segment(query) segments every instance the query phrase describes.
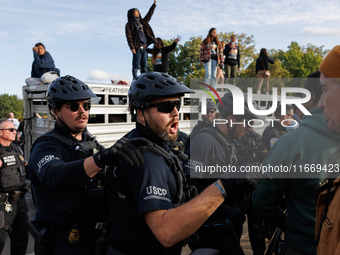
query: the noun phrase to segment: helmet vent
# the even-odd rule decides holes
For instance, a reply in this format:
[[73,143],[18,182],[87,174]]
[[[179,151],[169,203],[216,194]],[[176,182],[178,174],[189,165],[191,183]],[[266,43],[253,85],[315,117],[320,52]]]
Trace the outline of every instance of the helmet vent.
[[65,85],[65,82],[63,81],[59,81],[60,86],[61,85]]
[[163,81],[159,81],[160,83],[166,86],[168,86],[168,84],[167,84]]
[[87,89],[85,85],[82,85],[82,89],[84,90],[88,90]]
[[150,80],[155,80],[155,77],[150,75],[146,75],[148,76],[144,77]]
[[146,86],[143,84],[138,83],[137,86],[138,88],[142,89],[146,89]]
[[78,91],[78,90],[75,86],[71,86],[71,87],[74,91]]
[[171,78],[169,76],[163,73],[161,73],[162,76],[166,78]]
[[172,81],[168,80],[166,82],[171,85],[175,85],[176,84]]
[[163,89],[163,87],[157,84],[154,84],[153,86],[158,89]]
[[67,91],[62,89],[61,88],[62,93],[67,94]]
[[51,89],[51,92],[56,93],[57,92],[57,88],[56,90],[53,86]]

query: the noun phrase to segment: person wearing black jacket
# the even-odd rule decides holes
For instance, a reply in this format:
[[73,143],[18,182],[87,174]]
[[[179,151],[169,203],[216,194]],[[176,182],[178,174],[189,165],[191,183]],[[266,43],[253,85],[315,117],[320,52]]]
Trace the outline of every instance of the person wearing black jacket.
[[233,84],[235,84],[236,80],[237,73],[240,69],[240,59],[239,48],[236,43],[236,35],[232,35],[230,39],[230,41],[225,47],[223,53],[226,57],[224,62],[225,66],[225,73],[226,83],[228,83],[228,78],[233,78],[231,82]]
[[[263,79],[265,79],[266,85],[266,94],[269,94],[269,78],[270,74],[269,71],[270,69],[268,63],[274,64],[276,62],[271,58],[269,57],[267,52],[265,48],[262,48],[260,52],[260,54],[256,61],[256,76],[258,76],[259,80],[257,94],[260,94],[261,89],[263,81]],[[268,72],[269,74],[269,75],[267,74]]]
[[149,22],[153,14],[154,10],[156,6],[156,0],[154,0],[154,3],[149,10],[146,16],[142,19],[138,9],[134,8],[130,9],[127,14],[128,18],[128,21],[125,28],[127,41],[130,48],[133,54],[132,69],[133,79],[137,78],[137,70],[141,67],[141,73],[147,72],[147,53],[146,49],[149,45],[153,43],[157,43],[152,29]]
[[147,53],[153,54],[152,55],[152,62],[154,65],[154,71],[160,72],[168,74],[169,70],[169,52],[170,52],[176,48],[178,42],[180,41],[181,37],[177,35],[177,38],[174,38],[174,42],[169,46],[164,46],[163,40],[160,37],[156,38],[157,42],[157,44],[155,44],[153,49],[147,49]]

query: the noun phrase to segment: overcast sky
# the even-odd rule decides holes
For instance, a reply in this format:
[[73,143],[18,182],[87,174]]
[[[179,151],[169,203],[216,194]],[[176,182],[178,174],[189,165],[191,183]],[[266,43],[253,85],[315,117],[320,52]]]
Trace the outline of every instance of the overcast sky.
[[[127,11],[131,8],[138,8],[143,18],[152,4],[153,0],[96,0],[76,0],[72,1],[60,0],[49,1],[35,0],[0,0],[0,94],[4,93],[21,95],[25,79],[30,76],[33,57],[32,48],[36,42],[42,42],[53,57],[57,68],[61,69],[61,75],[72,75],[84,81],[90,82],[109,83],[111,79],[117,80],[125,78],[132,80],[131,68],[132,54],[127,44],[125,34],[125,25],[127,21]],[[205,37],[211,27],[216,27],[218,32],[227,32],[244,33],[248,35],[254,35],[257,50],[263,47],[270,49],[281,49],[286,50],[291,41],[296,41],[301,45],[313,44],[317,46],[325,45],[324,49],[330,49],[339,44],[340,34],[340,6],[338,0],[319,1],[313,0],[288,0],[284,1],[266,0],[259,2],[248,0],[239,1],[221,0],[158,0],[156,9],[150,23],[156,36],[166,39],[171,39],[179,35],[183,38],[179,43],[183,43],[193,36],[201,36]]]

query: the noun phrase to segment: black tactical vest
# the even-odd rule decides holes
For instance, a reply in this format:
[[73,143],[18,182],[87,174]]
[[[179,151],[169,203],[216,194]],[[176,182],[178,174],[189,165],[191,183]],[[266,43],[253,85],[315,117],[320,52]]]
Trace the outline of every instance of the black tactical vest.
[[26,185],[25,170],[25,166],[26,162],[20,149],[13,143],[8,147],[0,146],[0,157],[3,163],[0,169],[0,191],[9,191],[22,190]]
[[[34,199],[39,212],[44,213],[61,213],[84,212],[89,209],[90,190],[95,187],[102,185],[104,181],[104,174],[100,172],[90,179],[87,183],[82,186],[69,191],[54,191],[43,186],[35,185],[32,183]],[[89,141],[81,142],[76,142],[52,130],[53,131],[48,132],[37,139],[32,146],[31,152],[38,142],[44,140],[53,140],[57,141],[67,148],[70,153],[75,153],[74,161],[86,158],[103,149],[103,148],[92,136]]]
[[[130,201],[122,197],[122,196],[111,182],[107,181],[104,188],[105,203],[104,210],[109,212],[108,213],[107,217],[112,224],[122,229],[129,229],[135,233],[142,234],[148,229],[145,222],[140,219],[138,212],[136,201]],[[173,206],[177,207],[186,202],[198,194],[193,189],[191,186],[187,184],[186,177],[183,172],[181,161],[187,160],[187,156],[180,151],[172,149],[169,153],[155,143],[154,146],[149,146],[148,150],[163,157],[165,161],[169,166],[173,175],[174,175],[176,181],[177,191],[172,201]],[[110,166],[108,173],[108,181],[112,173],[114,167]]]

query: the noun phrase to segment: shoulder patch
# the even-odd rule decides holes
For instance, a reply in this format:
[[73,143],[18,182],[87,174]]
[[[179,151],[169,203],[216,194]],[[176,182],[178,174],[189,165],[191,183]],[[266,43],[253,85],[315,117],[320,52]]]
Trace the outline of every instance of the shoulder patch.
[[272,147],[274,144],[278,139],[276,138],[272,138],[270,141],[270,146]]

